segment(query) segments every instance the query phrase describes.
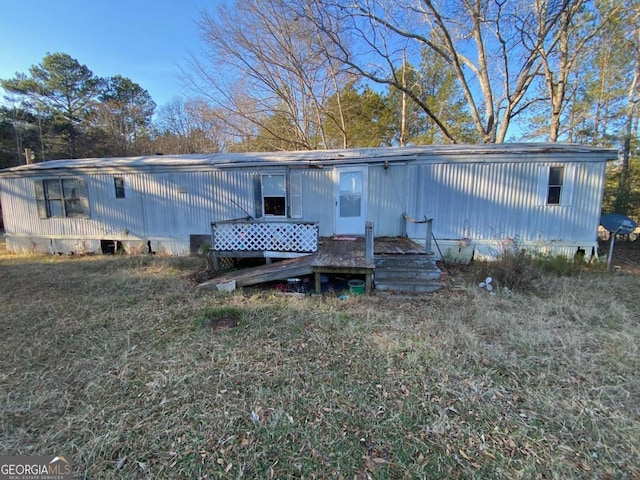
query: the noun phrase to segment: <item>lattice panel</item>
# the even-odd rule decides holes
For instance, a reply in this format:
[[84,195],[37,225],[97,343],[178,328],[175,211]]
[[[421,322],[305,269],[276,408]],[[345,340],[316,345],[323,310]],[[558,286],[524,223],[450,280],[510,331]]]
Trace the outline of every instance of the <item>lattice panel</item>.
[[220,251],[270,251],[308,253],[316,252],[318,247],[318,228],[316,224],[302,223],[258,222],[256,223],[220,223],[212,225],[213,239],[213,250]]

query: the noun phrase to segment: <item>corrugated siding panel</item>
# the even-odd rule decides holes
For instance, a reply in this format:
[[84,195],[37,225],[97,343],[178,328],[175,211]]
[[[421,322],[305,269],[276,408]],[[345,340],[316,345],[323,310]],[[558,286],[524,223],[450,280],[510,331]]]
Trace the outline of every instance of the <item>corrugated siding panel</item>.
[[[602,193],[602,176],[604,165],[596,163],[576,163],[567,165],[567,171],[573,180],[572,196],[567,205],[555,206],[544,206],[540,191],[540,170],[558,163],[515,163],[493,163],[453,164],[449,163],[414,165],[408,166],[408,178],[415,178],[416,182],[409,182],[409,198],[408,213],[417,218],[427,217],[434,218],[434,236],[441,239],[452,239],[469,238],[477,240],[501,240],[507,238],[517,238],[522,241],[579,241],[594,237],[599,219],[599,199]],[[421,237],[420,227],[408,225],[408,234],[412,237]]]
[[386,169],[382,166],[375,166],[368,169],[368,202],[367,220],[374,222],[374,236],[396,236],[402,234],[404,220],[402,216],[405,212],[406,196],[405,178],[406,166],[402,165],[391,165]]
[[239,206],[250,212],[254,213],[253,173],[241,171],[213,171],[158,174],[144,173],[118,176],[125,179],[126,199],[116,199],[112,175],[94,175],[86,177],[91,214],[91,218],[57,218],[41,219],[37,216],[33,183],[35,178],[2,179],[5,225],[7,233],[22,235],[77,236],[91,238],[120,238],[126,235],[137,238],[156,237],[178,237],[187,238],[191,234],[205,234],[210,232],[210,222],[242,217],[247,215]]
[[[171,231],[175,235],[210,232],[210,222],[241,218],[255,213],[255,178],[257,174],[252,171],[239,169],[204,172],[188,172],[177,174],[157,174],[151,179],[146,179],[145,210],[149,232],[153,231],[155,235],[168,235]],[[331,235],[333,231],[334,215],[333,184],[331,180],[331,169],[296,169],[301,175],[303,196],[302,201],[302,220],[320,222],[321,235]],[[260,172],[283,172],[282,167],[269,170],[264,169]]]
[[[32,192],[29,197],[25,187],[26,179],[18,179],[2,178],[0,181],[0,201],[2,205],[5,232],[11,234],[30,232],[34,227],[34,220],[38,219],[37,209],[35,203],[35,192]],[[33,182],[30,180],[31,189],[33,190]],[[29,204],[33,204],[31,209]]]
[[124,179],[125,191],[125,198],[115,198],[114,175],[93,175],[86,177],[89,193],[89,199],[91,214],[91,220],[86,224],[83,232],[86,236],[96,238],[120,238],[127,236],[138,238],[145,238],[144,223],[142,217],[142,205],[134,186],[139,175],[116,175]]
[[23,235],[73,235],[82,234],[86,227],[90,223],[90,219],[80,218],[58,218],[40,219],[38,215],[35,198],[34,181],[39,179],[31,177],[32,178],[20,178],[4,179],[2,187],[3,195],[3,210],[5,229],[8,234]]
[[240,218],[255,213],[254,198],[254,174],[247,171],[212,171],[210,172],[192,172],[156,174],[151,177],[146,175],[141,180],[140,190],[144,196],[144,211],[147,235],[154,236],[187,237],[191,234],[209,234],[211,222]]
[[319,222],[319,236],[333,236],[335,220],[335,196],[333,180],[332,181],[333,170],[329,168],[325,169],[307,169],[302,171],[303,205],[302,203],[303,220]]
[[[40,219],[37,215],[33,182],[38,178],[6,178],[1,180],[4,210],[4,220],[7,233],[19,235],[67,236],[93,238],[121,238],[125,236],[136,238],[159,237],[187,238],[191,234],[209,234],[211,222],[239,218],[255,214],[255,172],[242,170],[230,169],[221,171],[165,173],[148,173],[115,175],[124,179],[126,196],[122,199],[115,198],[114,175],[92,175],[86,177],[91,215],[89,219],[77,218],[58,218]],[[331,169],[301,169],[304,196],[302,208],[303,219],[321,222],[323,236],[332,234],[334,219],[333,185],[331,181]]]
[[589,235],[595,240],[597,236],[598,227],[600,223],[601,205],[604,188],[606,164],[602,163],[586,163],[576,166],[575,171],[575,178],[573,195],[574,201],[573,207],[575,210],[576,221],[577,226],[575,231],[575,235],[581,238],[588,238]]
[[38,217],[35,201],[34,182],[39,178],[18,178],[4,179],[2,189],[11,195],[3,195],[5,228],[7,233],[15,235],[51,236],[55,237],[60,236],[94,238],[108,238],[115,235],[122,235],[122,230],[130,228],[131,222],[141,218],[130,208],[122,208],[125,203],[130,203],[130,199],[116,200],[114,192],[109,195],[109,187],[113,190],[113,176],[101,176],[81,177],[86,180],[89,199],[90,213],[90,218],[52,218],[42,219]]

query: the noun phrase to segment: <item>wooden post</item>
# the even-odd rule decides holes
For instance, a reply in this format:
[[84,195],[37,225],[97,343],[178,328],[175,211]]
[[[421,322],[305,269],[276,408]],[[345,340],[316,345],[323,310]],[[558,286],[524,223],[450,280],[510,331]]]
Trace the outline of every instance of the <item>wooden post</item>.
[[365,291],[367,294],[371,292],[372,288],[372,275],[371,273],[367,273],[366,275],[365,273]]
[[427,254],[432,254],[432,225],[433,219],[427,219],[426,226],[426,232],[425,247]]
[[367,221],[365,224],[365,259],[368,264],[373,264],[374,260],[374,247],[373,226],[374,226],[373,222]]
[[211,258],[212,262],[211,263],[214,272],[218,272],[220,269],[220,264],[218,256],[215,253],[214,247],[215,245],[215,234],[216,224],[211,222],[211,247],[207,255],[208,258]]

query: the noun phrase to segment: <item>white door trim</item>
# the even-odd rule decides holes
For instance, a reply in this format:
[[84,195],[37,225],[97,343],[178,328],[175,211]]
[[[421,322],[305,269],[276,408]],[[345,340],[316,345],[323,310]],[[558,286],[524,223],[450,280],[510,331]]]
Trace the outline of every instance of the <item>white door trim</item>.
[[[367,210],[368,174],[368,166],[350,166],[348,167],[335,167],[334,172],[335,194],[335,235],[364,235]],[[341,189],[341,178],[344,180]],[[350,180],[350,185],[344,184]],[[351,202],[346,205],[345,202]],[[344,173],[345,177],[341,177]]]

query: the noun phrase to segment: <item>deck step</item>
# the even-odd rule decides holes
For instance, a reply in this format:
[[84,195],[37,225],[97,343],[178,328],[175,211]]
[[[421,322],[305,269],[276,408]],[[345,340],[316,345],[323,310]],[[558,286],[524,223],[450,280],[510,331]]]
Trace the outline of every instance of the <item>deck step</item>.
[[422,282],[417,284],[415,283],[404,282],[384,283],[375,282],[375,289],[378,291],[388,291],[410,293],[430,293],[435,292],[441,289],[443,285],[439,282]]
[[376,268],[383,269],[402,269],[407,267],[412,268],[437,268],[433,256],[426,255],[407,254],[409,255],[393,255],[375,256],[375,262]]
[[441,287],[440,279],[441,271],[435,264],[435,260],[433,256],[425,255],[387,255],[375,257],[375,286],[376,290],[418,293],[424,293],[438,291]]

